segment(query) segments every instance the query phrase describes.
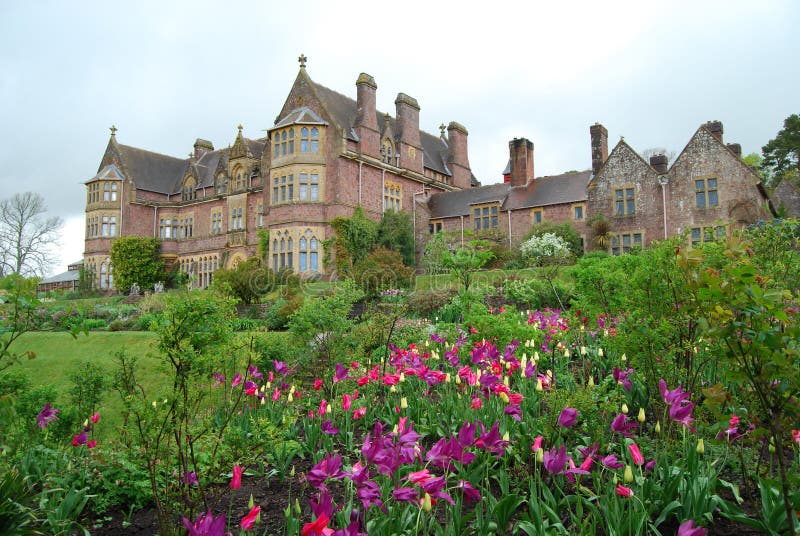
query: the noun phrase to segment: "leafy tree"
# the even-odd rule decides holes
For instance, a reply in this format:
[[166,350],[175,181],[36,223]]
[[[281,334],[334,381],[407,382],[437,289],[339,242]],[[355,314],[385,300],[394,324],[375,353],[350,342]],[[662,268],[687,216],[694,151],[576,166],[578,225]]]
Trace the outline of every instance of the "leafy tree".
[[270,269],[263,265],[259,259],[255,257],[239,263],[231,269],[221,269],[214,273],[214,286],[227,294],[235,297],[243,304],[247,305],[257,302],[261,297],[274,289],[276,285],[276,276]]
[[382,218],[378,225],[377,232],[377,243],[387,249],[398,251],[402,257],[402,261],[405,265],[413,268],[415,265],[415,260],[413,225],[409,214],[390,210],[384,213]]
[[469,290],[475,273],[486,265],[495,256],[489,249],[489,243],[484,240],[474,240],[469,242],[466,246],[458,249],[454,252],[448,252],[443,257],[443,265],[450,270],[453,277],[463,285],[463,289],[466,294]]
[[378,224],[366,217],[361,207],[356,207],[352,218],[338,217],[331,220],[331,225],[336,235],[325,242],[325,263],[329,264],[331,252],[335,255],[334,263],[337,271],[342,275],[350,275],[357,259],[364,258],[373,248],[377,242],[378,232]]
[[443,263],[444,255],[451,252],[451,247],[443,232],[437,232],[427,240],[422,258],[422,265],[427,274],[441,274],[447,271]]
[[355,266],[353,272],[354,279],[359,288],[370,298],[376,297],[379,292],[391,289],[406,288],[410,286],[413,278],[413,270],[403,263],[403,259],[398,252],[379,246],[365,258],[358,261]]
[[346,281],[327,296],[306,299],[302,306],[290,317],[288,328],[297,341],[306,344],[312,344],[322,366],[326,366],[332,363],[335,356],[347,355],[352,354],[350,346],[358,343],[352,339],[348,339],[348,335],[352,330],[355,323],[349,316],[354,303],[358,301],[363,297],[363,293],[350,281]]
[[143,288],[152,288],[156,282],[164,281],[165,275],[163,261],[160,257],[160,241],[156,238],[151,238],[131,236],[117,238],[112,244],[110,254],[114,277],[114,284],[116,288],[124,292],[128,291],[134,283]]
[[64,224],[59,217],[43,218],[46,208],[44,199],[39,193],[25,192],[0,201],[0,276],[11,273],[15,273],[27,276],[43,274],[52,261],[52,248],[57,241],[59,232]]
[[784,122],[784,127],[778,133],[775,138],[762,147],[763,161],[763,167],[771,169],[777,178],[782,178],[784,173],[793,169],[800,171],[800,115],[794,114],[786,118]]

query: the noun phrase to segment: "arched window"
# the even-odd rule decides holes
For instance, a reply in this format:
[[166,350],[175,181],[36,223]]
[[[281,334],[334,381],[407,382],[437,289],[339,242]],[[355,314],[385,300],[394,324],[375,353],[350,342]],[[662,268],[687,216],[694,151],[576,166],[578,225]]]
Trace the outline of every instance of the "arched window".
[[225,194],[227,191],[227,179],[223,173],[220,173],[217,177],[215,183],[215,193],[218,195]]
[[107,258],[100,264],[100,289],[113,289],[113,269],[109,258]]
[[278,241],[276,237],[275,239],[273,239],[272,247],[273,265],[273,271],[277,272],[278,270]]
[[304,273],[314,273],[319,271],[319,242],[310,229],[307,229],[301,237],[299,241],[299,272]]
[[310,241],[310,272],[319,272],[318,257],[318,241],[316,237],[312,237]]
[[294,151],[294,142],[295,132],[293,128],[290,128],[288,132],[289,136],[288,147],[288,153],[293,155]]
[[392,142],[389,138],[384,138],[381,145],[381,159],[383,162],[391,165],[395,165],[394,156],[394,146]]
[[299,271],[302,273],[307,271],[308,267],[308,241],[304,235],[299,241]]
[[310,129],[307,127],[303,127],[300,132],[301,144],[301,152],[319,153],[319,130],[316,126]]
[[194,178],[188,175],[184,180],[182,191],[182,201],[188,201],[196,199],[196,192],[195,188],[196,182]]
[[274,146],[273,156],[274,158],[279,156],[280,152],[280,135],[279,133],[275,133],[273,137],[273,148]]

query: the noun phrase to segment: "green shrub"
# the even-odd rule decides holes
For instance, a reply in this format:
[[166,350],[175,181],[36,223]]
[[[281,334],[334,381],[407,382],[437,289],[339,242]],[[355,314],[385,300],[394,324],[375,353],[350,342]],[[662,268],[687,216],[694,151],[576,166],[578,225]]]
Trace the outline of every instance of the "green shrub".
[[443,303],[447,303],[451,298],[457,294],[457,290],[453,288],[442,288],[444,289],[426,290],[418,290],[412,293],[408,296],[406,301],[410,313],[419,317],[423,317],[432,318],[442,305]]
[[85,319],[83,322],[82,327],[87,330],[102,330],[107,329],[108,325],[106,320],[101,318],[93,318],[89,319]]
[[368,255],[356,262],[353,271],[353,277],[357,285],[369,299],[375,299],[380,292],[391,289],[409,288],[413,278],[413,270],[404,264],[401,256],[398,252],[389,250],[383,247],[378,247]]

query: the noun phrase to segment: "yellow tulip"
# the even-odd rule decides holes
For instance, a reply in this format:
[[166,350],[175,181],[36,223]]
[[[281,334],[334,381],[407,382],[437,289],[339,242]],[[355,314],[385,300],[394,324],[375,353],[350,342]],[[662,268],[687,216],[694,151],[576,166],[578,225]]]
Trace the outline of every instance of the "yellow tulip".
[[630,465],[626,465],[624,473],[623,479],[625,483],[629,483],[633,482],[634,478],[632,470],[632,468]]

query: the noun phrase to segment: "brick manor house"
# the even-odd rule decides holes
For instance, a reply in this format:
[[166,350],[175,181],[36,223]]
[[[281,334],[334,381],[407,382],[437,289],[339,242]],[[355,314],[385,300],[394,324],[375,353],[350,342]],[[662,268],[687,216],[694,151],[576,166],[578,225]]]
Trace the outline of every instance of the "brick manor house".
[[395,116],[376,110],[377,83],[364,72],[356,80],[356,101],[310,80],[302,55],[299,72],[274,125],[260,139],[245,138],[241,124],[232,146],[217,150],[209,140],[197,139],[189,158],[172,157],[118,143],[114,126],[96,176],[87,181],[84,267],[93,274],[98,288],[113,289],[113,268],[108,255],[114,237],[133,235],[161,238],[161,252],[168,264],[191,274],[193,287],[208,287],[216,270],[255,255],[261,231],[269,231],[268,263],[273,270],[289,269],[301,275],[330,274],[323,263],[322,243],[333,233],[329,223],[336,216],[350,216],[359,205],[370,218],[379,219],[385,210],[404,210],[412,215],[418,256],[431,232],[499,229],[514,246],[535,222],[573,222],[590,250],[592,230],[586,223],[591,216],[601,214],[610,222],[609,252],[616,254],[686,230],[696,243],[734,226],[770,217],[767,195],[756,174],[740,160],[740,146],[722,142],[722,124],[716,121],[702,124],[670,167],[662,154],[645,161],[622,139],[609,154],[607,129],[598,124],[590,126],[591,170],[535,178],[533,143],[525,139],[512,139],[503,183],[481,186],[469,168],[467,128],[454,121],[435,135],[419,130],[419,102],[404,93],[397,94]]

